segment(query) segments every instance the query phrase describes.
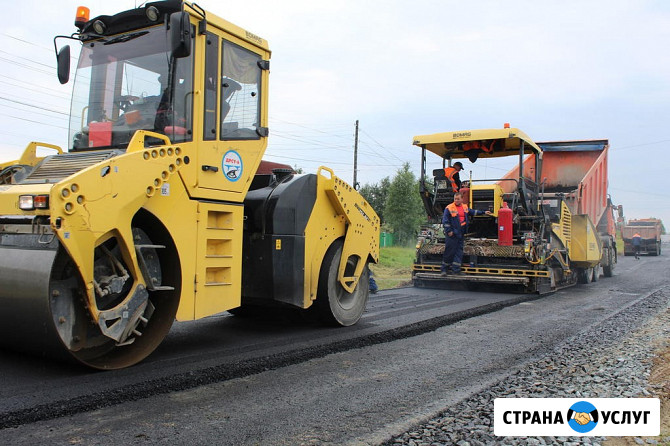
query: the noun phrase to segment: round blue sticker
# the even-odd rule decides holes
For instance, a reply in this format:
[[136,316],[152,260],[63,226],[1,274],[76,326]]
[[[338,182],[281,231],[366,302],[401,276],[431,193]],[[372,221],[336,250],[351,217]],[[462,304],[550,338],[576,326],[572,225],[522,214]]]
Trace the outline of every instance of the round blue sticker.
[[222,170],[226,179],[233,182],[237,181],[242,175],[243,169],[243,165],[242,160],[239,154],[235,150],[230,150],[224,154],[222,161]]
[[572,405],[568,411],[568,423],[571,428],[577,432],[582,433],[588,432],[594,429],[598,423],[598,411],[592,404],[586,401],[581,401]]

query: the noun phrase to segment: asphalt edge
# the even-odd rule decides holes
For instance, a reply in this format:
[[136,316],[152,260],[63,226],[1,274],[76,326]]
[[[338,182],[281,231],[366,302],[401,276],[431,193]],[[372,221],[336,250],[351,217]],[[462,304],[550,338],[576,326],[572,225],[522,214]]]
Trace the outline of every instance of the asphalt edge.
[[107,390],[97,393],[60,400],[14,411],[0,412],[0,430],[75,415],[168,393],[182,391],[244,377],[324,357],[328,355],[404,339],[428,333],[466,319],[491,313],[521,303],[554,296],[554,293],[541,295],[521,295],[505,300],[437,317],[388,330],[362,336],[354,339],[334,342],[314,347],[309,347],[247,360],[238,363],[213,366]]

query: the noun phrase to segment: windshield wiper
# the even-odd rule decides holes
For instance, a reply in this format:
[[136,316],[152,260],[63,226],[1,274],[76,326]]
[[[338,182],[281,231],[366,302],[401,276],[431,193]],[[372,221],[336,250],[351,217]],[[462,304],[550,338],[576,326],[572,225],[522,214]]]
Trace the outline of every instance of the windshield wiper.
[[126,42],[128,41],[144,35],[149,33],[147,32],[149,31],[139,31],[141,32],[130,33],[132,34],[121,35],[104,42],[104,45],[115,44],[115,43]]

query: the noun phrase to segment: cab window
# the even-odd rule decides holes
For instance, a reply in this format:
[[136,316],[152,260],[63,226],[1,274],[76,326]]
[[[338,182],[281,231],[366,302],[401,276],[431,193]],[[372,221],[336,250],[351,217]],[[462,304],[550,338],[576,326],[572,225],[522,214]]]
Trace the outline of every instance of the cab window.
[[205,51],[205,82],[204,89],[205,93],[204,98],[204,123],[203,140],[212,140],[216,139],[217,121],[217,104],[218,82],[217,84],[218,73],[219,37],[212,33],[206,33],[207,45]]
[[261,69],[258,63],[261,59],[259,55],[230,42],[224,40],[222,47],[221,106],[220,111],[221,119],[220,138],[225,140],[240,139],[260,139],[257,130],[260,126],[260,97]]

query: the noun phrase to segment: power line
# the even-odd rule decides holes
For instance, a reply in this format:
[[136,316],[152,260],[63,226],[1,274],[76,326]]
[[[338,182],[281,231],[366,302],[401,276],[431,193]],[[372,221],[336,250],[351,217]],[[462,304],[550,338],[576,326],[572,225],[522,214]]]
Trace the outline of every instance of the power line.
[[15,112],[23,112],[28,113],[32,116],[33,115],[45,116],[46,117],[51,118],[51,120],[55,120],[68,122],[69,121],[68,117],[59,116],[55,116],[44,113],[38,111],[21,109],[9,105],[1,104],[0,103],[0,107],[4,107],[9,109]]
[[[0,33],[0,34],[8,38],[27,44],[48,52],[55,55],[53,47],[46,47],[15,36],[10,35],[6,33]],[[73,52],[70,58],[75,61],[78,60],[78,55]]]
[[[277,158],[282,158],[301,161],[313,162],[319,164],[325,164],[323,160],[316,160],[303,158],[291,157],[283,155],[276,155],[270,154],[266,152],[265,156],[267,156]],[[327,163],[330,164],[348,165],[351,163],[335,162],[331,162],[333,161]]]
[[635,145],[619,147],[612,147],[613,150],[618,150],[616,151],[622,150],[639,147],[658,144],[666,142],[670,142],[670,139],[665,139],[667,140],[663,140],[652,142],[639,144]]
[[28,44],[47,51],[52,52],[54,48],[46,47],[37,44],[33,42],[28,41],[15,36],[10,35],[6,33],[0,33],[2,35],[9,38]]
[[362,134],[363,133],[371,139],[381,148],[385,150],[395,158],[402,163],[405,161],[401,159],[397,156],[389,149],[384,146],[380,143],[373,137],[367,132],[365,130],[361,130]]
[[21,63],[11,59],[8,59],[4,57],[0,57],[0,60],[4,60],[5,61],[10,62],[11,66],[18,66],[30,69],[36,72],[53,76],[54,72],[53,69],[50,71],[43,70],[36,67],[35,67]]
[[4,100],[10,102],[22,105],[39,109],[58,114],[64,115],[69,117],[69,114],[61,111],[53,110],[43,107],[38,106],[20,101],[15,100],[0,96],[0,100]]
[[[37,85],[30,84],[34,87],[43,88],[41,89],[50,90],[48,93],[45,91],[39,91],[33,88],[27,86],[5,81],[0,80],[0,83],[20,88],[24,90],[34,91],[36,93],[44,95],[48,94],[49,96],[58,97],[69,101],[70,98],[69,95],[62,94],[58,94],[51,89]],[[6,76],[0,75],[0,78],[14,79]]]
[[30,59],[29,59],[25,57],[10,53],[0,49],[0,53],[6,54],[10,56],[30,62],[39,65],[46,67],[53,70],[54,69],[54,65],[47,64]]
[[[37,138],[36,137],[32,132],[29,136],[25,133],[17,133],[2,131],[0,131],[0,135],[4,135],[9,137],[12,138],[20,138],[21,141],[24,142],[24,146],[26,145],[28,140],[34,140]],[[3,146],[6,145],[6,141],[3,141]],[[1,113],[0,113],[1,116],[3,114]]]
[[[362,141],[361,144],[373,151],[371,152],[364,152],[368,155],[377,157],[382,159],[387,162],[391,163],[392,162],[396,165],[398,164],[394,162],[393,162],[382,153],[380,153],[374,148],[371,145],[364,141]],[[400,161],[403,162],[405,161]]]
[[296,141],[301,142],[307,144],[312,144],[336,150],[344,150],[348,151],[348,149],[341,146],[334,146],[330,145],[317,141],[313,141],[302,139],[296,137],[286,136],[282,135],[280,131],[279,133],[276,131],[272,134],[277,137]]
[[21,120],[28,122],[36,123],[42,125],[58,128],[65,130],[70,130],[66,127],[64,127],[52,124],[49,124],[42,121],[38,121],[32,120],[26,118],[0,113],[0,115],[16,119]]
[[350,137],[337,134],[330,133],[320,129],[316,129],[305,125],[291,122],[283,120],[276,118],[271,118],[271,120],[281,122],[287,124],[296,126],[310,130],[315,132],[329,135],[337,138],[346,139],[350,141]]
[[610,185],[609,189],[617,191],[623,191],[632,193],[639,194],[642,196],[647,195],[651,195],[660,197],[667,198],[667,194],[655,193],[647,191],[640,191],[628,189],[628,188],[624,189],[612,187]]

